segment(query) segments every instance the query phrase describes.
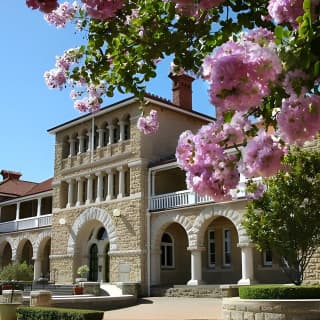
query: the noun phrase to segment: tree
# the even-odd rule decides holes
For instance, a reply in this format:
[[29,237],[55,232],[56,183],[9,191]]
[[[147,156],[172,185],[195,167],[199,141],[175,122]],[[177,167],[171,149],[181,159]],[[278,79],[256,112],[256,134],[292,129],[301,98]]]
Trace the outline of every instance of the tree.
[[248,234],[252,240],[260,250],[269,249],[278,253],[281,258],[283,269],[289,277],[292,282],[298,285],[302,283],[305,271],[312,255],[320,245],[320,221],[319,217],[320,199],[320,151],[305,151],[294,150],[285,156],[283,163],[285,167],[275,176],[265,180],[267,190],[261,198],[253,200],[249,203],[244,219],[243,224]]
[[6,266],[1,270],[0,275],[0,280],[7,281],[13,281],[11,280],[20,281],[32,281],[33,279],[33,265],[28,265],[25,261],[21,263],[16,263],[10,264]]
[[[187,171],[188,186],[200,194],[208,194],[217,200],[230,197],[230,190],[237,186],[240,172],[247,177],[275,175],[278,170],[287,145],[302,145],[305,141],[316,138],[320,127],[320,94],[319,90],[320,58],[319,42],[320,36],[319,1],[315,0],[163,0],[82,0],[82,5],[65,2],[59,5],[57,0],[26,0],[29,7],[43,11],[48,22],[60,28],[70,21],[74,22],[78,30],[85,33],[88,40],[86,45],[67,50],[56,60],[56,67],[45,73],[45,81],[50,88],[63,88],[69,84],[73,88],[72,95],[75,107],[81,111],[94,111],[100,108],[104,95],[111,96],[116,89],[121,92],[131,92],[140,99],[142,106],[146,82],[157,76],[157,63],[165,57],[173,56],[172,73],[190,73],[207,81],[210,100],[217,112],[217,119],[196,133],[186,132],[182,134],[177,147],[177,159],[180,166]],[[224,149],[235,147],[235,154],[231,155]],[[260,119],[258,126],[251,119]]]

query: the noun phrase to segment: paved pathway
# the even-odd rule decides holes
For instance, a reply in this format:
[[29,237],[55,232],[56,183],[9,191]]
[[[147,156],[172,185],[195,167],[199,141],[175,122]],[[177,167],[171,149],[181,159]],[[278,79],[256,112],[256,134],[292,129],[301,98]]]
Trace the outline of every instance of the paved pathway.
[[215,298],[180,298],[158,297],[142,298],[136,306],[114,310],[106,311],[103,320],[222,320],[222,300]]

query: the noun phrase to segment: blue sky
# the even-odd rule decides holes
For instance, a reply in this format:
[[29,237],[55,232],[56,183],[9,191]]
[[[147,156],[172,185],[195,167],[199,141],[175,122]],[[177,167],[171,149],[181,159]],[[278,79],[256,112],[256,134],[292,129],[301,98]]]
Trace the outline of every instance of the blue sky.
[[[81,34],[76,35],[72,26],[66,29],[57,29],[44,21],[43,16],[39,11],[33,11],[27,8],[24,0],[11,0],[3,2],[1,7],[3,14],[0,20],[1,47],[0,54],[0,91],[1,95],[0,106],[1,110],[0,137],[1,152],[0,161],[0,170],[5,169],[19,171],[23,174],[22,179],[39,182],[53,176],[54,144],[54,136],[47,133],[48,129],[79,116],[79,112],[74,110],[72,101],[69,96],[69,90],[49,90],[46,86],[43,79],[43,73],[54,67],[56,55],[61,55],[64,50],[78,45],[83,41]],[[171,82],[167,77],[169,70],[167,63],[161,63],[158,78],[150,82],[147,87],[150,92],[171,100]],[[194,110],[211,115],[215,114],[208,100],[206,84],[200,80],[196,80],[193,87],[193,100]],[[123,96],[117,95],[113,98],[105,99],[105,105],[121,100]]]

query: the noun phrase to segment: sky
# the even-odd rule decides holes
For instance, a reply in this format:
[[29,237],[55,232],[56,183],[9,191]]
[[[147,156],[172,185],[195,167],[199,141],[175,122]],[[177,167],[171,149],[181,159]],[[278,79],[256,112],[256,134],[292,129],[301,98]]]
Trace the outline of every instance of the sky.
[[[24,0],[11,0],[2,2],[1,8],[3,13],[0,22],[0,39],[1,43],[0,52],[0,106],[1,110],[0,133],[1,152],[0,157],[0,169],[18,171],[22,173],[21,180],[40,182],[54,176],[54,136],[49,134],[46,130],[83,115],[73,108],[73,102],[69,96],[70,89],[61,90],[48,89],[44,82],[43,76],[44,72],[54,67],[56,55],[62,55],[64,50],[77,46],[84,41],[82,34],[76,34],[74,29],[71,25],[65,29],[58,29],[47,24],[42,13],[27,8]],[[167,77],[169,72],[169,61],[160,64],[158,77],[147,84],[148,92],[161,96],[167,99],[171,99],[171,80]],[[207,90],[207,84],[200,80],[196,80],[193,85],[193,102],[194,110],[210,115],[214,115],[214,108],[210,105]],[[122,100],[124,96],[118,94],[111,98],[105,98],[103,106]]]

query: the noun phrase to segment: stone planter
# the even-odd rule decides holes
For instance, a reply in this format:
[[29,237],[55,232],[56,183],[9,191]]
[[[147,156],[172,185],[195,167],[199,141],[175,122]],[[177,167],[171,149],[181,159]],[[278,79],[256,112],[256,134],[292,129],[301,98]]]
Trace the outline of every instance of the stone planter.
[[0,320],[16,320],[17,318],[16,314],[16,310],[20,305],[21,307],[21,303],[0,303]]
[[30,296],[30,306],[51,306],[52,299],[52,295],[51,291],[45,290],[38,290],[36,291],[31,291]]
[[15,303],[23,304],[23,291],[21,290],[3,290],[2,293],[2,302],[6,304]]

